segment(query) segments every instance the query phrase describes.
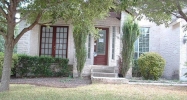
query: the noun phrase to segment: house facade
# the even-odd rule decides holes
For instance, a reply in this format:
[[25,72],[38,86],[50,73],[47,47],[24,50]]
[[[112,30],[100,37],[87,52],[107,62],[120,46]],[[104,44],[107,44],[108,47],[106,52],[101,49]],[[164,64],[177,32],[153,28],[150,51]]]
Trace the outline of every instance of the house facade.
[[[76,77],[76,61],[74,44],[73,35],[73,27],[71,23],[70,25],[70,22],[67,23],[63,21],[59,21],[49,27],[44,26],[40,25],[36,25],[33,29],[23,35],[23,36],[18,43],[18,48],[17,50],[19,54],[26,54],[34,56],[39,56],[44,55],[56,57],[60,57],[69,59],[69,64],[74,66],[74,74]],[[91,68],[95,65],[110,66],[116,66],[117,64],[117,59],[119,55],[120,49],[120,21],[119,16],[114,13],[111,13],[110,16],[102,20],[96,20],[95,23],[95,27],[100,29],[101,31],[99,32],[100,38],[96,40],[92,35],[88,35],[86,44],[85,44],[87,48],[87,57],[85,65],[83,71],[83,76],[89,76]],[[24,28],[26,24],[23,22],[19,25],[20,30]]]
[[[187,50],[186,43],[183,42],[183,37],[185,33],[182,30],[182,26],[186,23],[183,21],[179,21],[173,22],[167,29],[162,25],[158,26],[154,23],[149,22],[145,20],[143,20],[138,22],[143,32],[135,44],[135,58],[139,57],[141,53],[146,52],[156,52],[160,54],[166,60],[166,64],[164,72],[162,77],[169,79],[179,79],[184,80],[187,79],[181,75],[186,71],[184,64],[186,60]],[[69,64],[74,66],[74,74],[76,77],[76,61],[74,44],[73,37],[73,25],[69,22],[67,23],[63,21],[59,21],[49,27],[44,26],[40,25],[36,25],[33,29],[24,34],[18,43],[18,53],[22,54],[26,54],[34,56],[48,55],[49,56],[67,58],[69,59]],[[95,20],[95,27],[101,29],[99,33],[100,37],[99,39],[94,39],[92,35],[88,35],[86,44],[87,50],[87,57],[85,65],[83,71],[83,76],[90,76],[90,71],[92,67],[98,67],[103,66],[107,67],[112,66],[117,66],[117,61],[120,54],[121,48],[120,42],[121,36],[121,32],[122,34],[121,28],[125,20],[126,16],[125,12],[121,12],[121,19],[113,14],[110,14],[110,16],[102,20]],[[19,27],[20,30],[24,28],[26,25],[23,21]]]

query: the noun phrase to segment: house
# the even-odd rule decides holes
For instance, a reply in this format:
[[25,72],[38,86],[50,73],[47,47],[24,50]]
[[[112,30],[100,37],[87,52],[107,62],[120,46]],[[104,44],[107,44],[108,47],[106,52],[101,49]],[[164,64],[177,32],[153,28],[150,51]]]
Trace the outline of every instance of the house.
[[[146,52],[156,52],[160,54],[166,60],[166,64],[164,72],[162,77],[169,79],[174,79],[187,80],[183,75],[187,70],[184,65],[187,58],[187,50],[186,43],[183,42],[184,33],[182,27],[185,23],[185,22],[181,20],[176,20],[174,23],[173,21],[167,29],[162,25],[158,26],[154,23],[149,22],[145,20],[141,20],[143,21],[139,21],[139,25],[144,32],[135,43],[135,57],[138,58],[141,53]],[[31,30],[24,34],[18,43],[18,50],[17,48],[18,53],[22,53],[34,56],[37,55],[46,55],[56,57],[61,57],[69,59],[69,64],[74,66],[74,72],[76,75],[76,69],[75,64],[76,66],[75,52],[73,38],[73,27],[70,23],[66,23],[63,21],[58,21],[53,25],[49,27],[49,28],[45,26],[37,25]],[[92,67],[109,66],[117,66],[117,61],[120,54],[121,48],[120,42],[121,36],[121,27],[126,17],[125,11],[121,13],[121,18],[114,13],[110,13],[110,16],[102,20],[95,20],[95,27],[101,29],[100,33],[100,38],[96,40],[90,35],[88,36],[86,44],[87,50],[87,57],[85,65],[83,71],[84,76],[90,76],[90,71]],[[18,28],[22,29],[26,25],[23,21]]]

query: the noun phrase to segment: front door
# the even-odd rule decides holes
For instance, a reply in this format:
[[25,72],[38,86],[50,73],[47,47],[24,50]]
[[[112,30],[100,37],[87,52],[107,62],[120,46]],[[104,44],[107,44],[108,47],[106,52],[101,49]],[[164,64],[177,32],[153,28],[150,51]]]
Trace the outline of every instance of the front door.
[[99,28],[102,29],[99,33],[100,36],[99,39],[95,40],[94,43],[94,65],[107,65],[108,53],[108,33],[109,29],[107,28]]

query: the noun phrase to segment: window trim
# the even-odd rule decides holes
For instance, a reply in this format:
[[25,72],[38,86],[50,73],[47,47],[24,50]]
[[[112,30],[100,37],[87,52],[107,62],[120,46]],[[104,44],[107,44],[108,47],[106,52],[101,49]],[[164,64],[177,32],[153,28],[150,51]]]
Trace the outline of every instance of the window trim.
[[116,38],[115,40],[116,34],[116,26],[112,26],[112,57],[113,61],[115,58],[115,48]]

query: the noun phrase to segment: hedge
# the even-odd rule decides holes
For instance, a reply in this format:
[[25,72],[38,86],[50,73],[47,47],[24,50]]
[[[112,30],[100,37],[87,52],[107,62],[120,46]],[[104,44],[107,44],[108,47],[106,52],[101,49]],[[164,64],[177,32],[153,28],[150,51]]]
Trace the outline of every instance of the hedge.
[[[52,77],[63,76],[65,77],[72,76],[72,66],[69,66],[68,64],[69,60],[68,59],[58,58],[49,57],[43,56],[36,56],[20,55],[14,54],[13,56],[12,69],[11,73],[17,77]],[[0,54],[0,78],[2,74],[3,61],[4,55],[1,51]]]

